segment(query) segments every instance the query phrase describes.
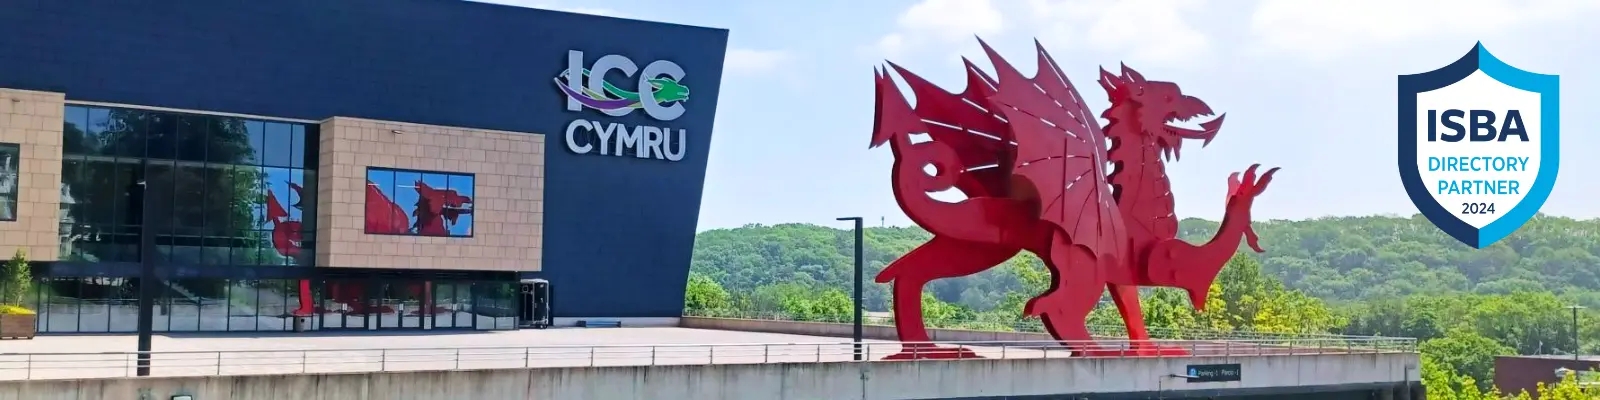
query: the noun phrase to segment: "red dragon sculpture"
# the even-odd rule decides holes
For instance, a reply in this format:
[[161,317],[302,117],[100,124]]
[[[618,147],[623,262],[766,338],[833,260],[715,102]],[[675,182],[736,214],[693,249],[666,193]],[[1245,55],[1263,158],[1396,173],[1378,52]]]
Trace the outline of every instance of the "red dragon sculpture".
[[460,194],[454,189],[436,189],[421,181],[415,183],[418,199],[413,215],[417,218],[413,228],[417,234],[431,236],[445,236],[450,235],[446,223],[453,225],[457,222],[460,216],[472,213],[470,206],[472,202],[471,198]]
[[[278,199],[275,193],[269,190],[267,194],[267,208],[265,217],[267,221],[273,223],[273,230],[271,236],[274,249],[282,256],[297,260],[302,252],[303,239],[302,222],[294,219]],[[290,313],[300,317],[310,315],[315,311],[311,294],[310,282],[302,279],[299,283],[299,290],[300,294],[298,308]],[[289,203],[287,207],[301,208],[302,192],[302,187],[291,182],[287,184],[295,200]]]
[[[1034,77],[1026,77],[980,40],[997,74],[992,78],[966,59],[967,90],[953,94],[890,62],[917,100],[913,109],[885,69],[876,71],[877,109],[872,148],[888,143],[894,155],[892,182],[898,203],[911,219],[935,236],[888,266],[877,277],[878,282],[893,282],[894,314],[904,351],[887,359],[932,358],[976,358],[971,352],[931,346],[923,323],[920,302],[923,285],[936,279],[969,275],[994,267],[1024,250],[1037,254],[1054,275],[1051,289],[1026,303],[1024,314],[1040,317],[1048,331],[1079,355],[1130,353],[1094,345],[1085,319],[1108,289],[1134,343],[1131,353],[1142,355],[1185,354],[1182,350],[1149,345],[1138,298],[1138,286],[1178,287],[1187,291],[1194,306],[1202,310],[1210,284],[1243,239],[1260,252],[1249,218],[1254,199],[1268,186],[1276,167],[1257,177],[1255,165],[1230,177],[1226,213],[1218,233],[1206,244],[1194,245],[1175,238],[1179,227],[1163,159],[1178,159],[1184,139],[1211,142],[1224,120],[1220,115],[1192,130],[1170,124],[1214,114],[1204,101],[1183,94],[1175,83],[1149,80],[1124,65],[1118,75],[1101,69],[1100,81],[1112,105],[1100,115],[1109,121],[1103,129],[1058,65],[1036,41],[1038,69]],[[945,203],[928,195],[954,189],[967,199]]]

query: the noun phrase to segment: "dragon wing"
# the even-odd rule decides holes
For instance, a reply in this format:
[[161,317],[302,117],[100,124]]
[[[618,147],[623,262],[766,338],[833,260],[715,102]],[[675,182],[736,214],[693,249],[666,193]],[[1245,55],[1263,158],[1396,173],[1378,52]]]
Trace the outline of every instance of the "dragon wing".
[[931,82],[893,63],[888,63],[903,79],[918,102],[913,112],[932,141],[946,145],[955,155],[962,169],[957,176],[955,187],[968,197],[1002,196],[1008,191],[1009,173],[1014,151],[1005,122],[992,111],[984,106],[994,91],[994,81],[969,61],[964,60],[967,72],[966,89],[960,93],[950,93]]
[[1127,252],[1126,229],[1107,177],[1107,137],[1077,91],[1047,52],[1036,42],[1038,66],[1035,78],[1025,77],[986,44],[980,42],[996,70],[998,86],[990,101],[1008,122],[1017,153],[1014,174],[1024,178],[1033,185],[1040,201],[1040,219],[1055,224],[1074,243],[1084,246],[1098,256],[1120,258]]

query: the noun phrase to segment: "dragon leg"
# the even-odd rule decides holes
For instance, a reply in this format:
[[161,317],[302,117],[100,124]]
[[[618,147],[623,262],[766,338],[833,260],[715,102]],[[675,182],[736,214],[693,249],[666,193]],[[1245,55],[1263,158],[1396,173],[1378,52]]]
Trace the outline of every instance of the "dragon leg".
[[884,269],[876,278],[879,283],[893,281],[893,309],[898,337],[902,342],[902,352],[888,356],[885,360],[969,358],[980,358],[969,350],[960,350],[935,346],[931,343],[923,320],[921,299],[925,283],[938,279],[969,275],[989,269],[1006,261],[1019,252],[1021,248],[1013,248],[935,236],[932,240],[916,248]]
[[1130,342],[1135,354],[1141,356],[1188,355],[1187,351],[1177,347],[1157,346],[1151,342],[1143,320],[1141,306],[1138,295],[1138,287],[1133,285],[1108,284],[1107,288],[1125,324]]
[[[1043,295],[1029,301],[1024,311],[1028,315],[1038,315],[1049,333],[1072,351],[1075,356],[1105,355],[1108,351],[1095,344],[1086,324],[1087,317],[1097,304],[1107,282],[1095,255],[1085,247],[1071,243],[1057,234],[1046,262],[1053,275],[1053,287]],[[1116,354],[1116,350],[1110,350],[1109,354]]]

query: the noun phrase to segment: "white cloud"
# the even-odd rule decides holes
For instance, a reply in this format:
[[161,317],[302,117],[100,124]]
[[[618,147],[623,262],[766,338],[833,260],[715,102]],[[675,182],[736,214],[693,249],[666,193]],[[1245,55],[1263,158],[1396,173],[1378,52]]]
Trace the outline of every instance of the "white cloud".
[[1289,54],[1315,60],[1326,60],[1359,48],[1435,38],[1462,36],[1476,38],[1514,28],[1574,17],[1590,11],[1600,10],[1600,1],[1588,0],[1349,0],[1327,1],[1263,1],[1259,2],[1251,18],[1250,27],[1258,46],[1270,51]]
[[1129,60],[1149,62],[1168,62],[1185,60],[1206,53],[1211,45],[1209,38],[1186,20],[1183,16],[1206,6],[1202,0],[1029,0],[1023,12],[1041,41],[1053,45],[1075,45],[1124,55]]
[[768,73],[781,67],[794,59],[790,53],[780,50],[765,50],[743,49],[734,48],[728,51],[725,62],[725,69],[731,74],[741,74],[746,75]]
[[923,0],[908,8],[898,16],[896,30],[880,38],[876,44],[877,50],[890,57],[902,56],[908,53],[929,48],[945,48],[949,45],[972,40],[973,35],[991,35],[1001,33],[1004,25],[1001,12],[995,8],[990,0]]
[[1161,62],[1184,60],[1204,53],[1211,48],[1211,40],[1184,18],[1187,14],[1204,6],[1204,0],[1035,0],[992,3],[988,0],[923,0],[900,13],[895,31],[880,38],[875,44],[875,50],[894,58],[916,52],[933,51],[980,55],[972,38],[976,35],[992,41],[1026,39],[1022,37],[1002,37],[1012,33],[1035,38],[1050,46],[1076,46],[1120,54],[1132,61]]

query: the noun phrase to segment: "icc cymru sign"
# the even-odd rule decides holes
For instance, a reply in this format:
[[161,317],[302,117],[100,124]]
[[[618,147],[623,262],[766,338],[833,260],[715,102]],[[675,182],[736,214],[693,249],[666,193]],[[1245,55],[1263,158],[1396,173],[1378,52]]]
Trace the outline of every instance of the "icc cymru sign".
[[[673,129],[669,124],[684,114],[690,91],[682,82],[686,75],[684,69],[676,63],[658,59],[641,68],[633,60],[621,55],[604,55],[586,66],[583,51],[571,50],[568,54],[568,66],[554,81],[566,98],[567,111],[577,112],[592,109],[609,118],[592,120],[581,118],[571,121],[566,128],[564,138],[567,149],[578,154],[593,154],[679,161],[685,154],[687,133],[685,129]],[[663,125],[627,125],[614,119],[632,114],[639,111]],[[607,79],[618,75],[624,78],[614,83]]]
[[1555,184],[1559,163],[1559,77],[1523,71],[1498,59],[1478,43],[1461,59],[1434,71],[1399,77],[1398,165],[1404,187],[1422,214],[1446,233],[1473,248],[1487,247],[1516,231],[1541,208]]

